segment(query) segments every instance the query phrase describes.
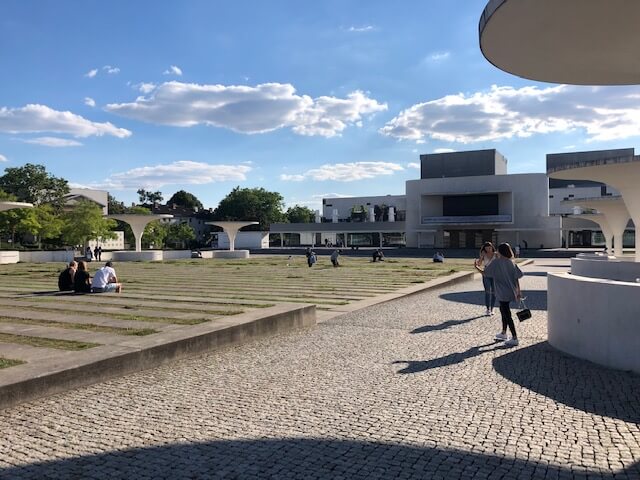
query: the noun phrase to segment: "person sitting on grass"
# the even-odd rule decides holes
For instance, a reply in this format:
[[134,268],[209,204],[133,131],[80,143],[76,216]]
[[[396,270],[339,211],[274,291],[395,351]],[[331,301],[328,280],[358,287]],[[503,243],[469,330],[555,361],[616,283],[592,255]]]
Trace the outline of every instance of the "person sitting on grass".
[[75,293],[91,293],[91,278],[89,273],[87,270],[86,262],[83,261],[78,262],[77,270],[74,276],[74,287],[73,289]]
[[96,273],[91,284],[91,289],[93,293],[104,293],[113,292],[120,293],[122,290],[122,284],[118,282],[115,270],[111,261],[107,261],[104,267],[100,268]]
[[74,278],[76,271],[77,267],[77,263],[75,261],[71,261],[66,269],[61,272],[58,279],[58,283],[59,291],[74,291]]
[[373,262],[379,261],[383,261],[384,260],[384,256],[383,252],[381,248],[377,248],[379,249],[374,250],[372,256]]
[[433,257],[433,262],[436,263],[444,263],[444,255],[439,251],[435,253]]

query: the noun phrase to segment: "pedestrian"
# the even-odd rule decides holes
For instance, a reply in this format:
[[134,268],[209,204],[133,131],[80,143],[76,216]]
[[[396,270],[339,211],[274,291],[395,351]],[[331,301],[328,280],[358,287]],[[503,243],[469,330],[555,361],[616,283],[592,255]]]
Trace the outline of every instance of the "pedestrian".
[[[494,280],[495,294],[496,298],[499,303],[499,307],[502,319],[502,330],[494,338],[499,341],[506,341],[505,346],[511,347],[519,344],[515,327],[510,308],[510,302],[522,299],[519,280],[524,275],[514,261],[514,254],[511,247],[508,243],[503,243],[498,246],[498,256],[488,265],[483,269],[483,275]],[[507,327],[510,331],[512,336],[511,339],[507,340]]]
[[519,258],[520,256],[521,248],[520,244],[519,244],[515,246],[515,258]]
[[74,291],[74,279],[77,267],[77,263],[75,261],[71,261],[66,269],[61,272],[58,279],[58,283],[59,291]]
[[107,261],[105,266],[99,269],[96,273],[91,284],[91,291],[94,293],[105,293],[112,292],[121,293],[122,289],[122,284],[118,282],[115,270],[111,261]]
[[305,254],[305,255],[307,259],[308,267],[311,267],[316,263],[317,259],[316,253],[309,248],[307,248]]
[[93,252],[94,258],[97,260],[95,261],[99,261],[99,250],[97,244],[94,248]]
[[87,246],[85,250],[85,258],[87,262],[91,262],[92,260],[93,255],[92,250],[90,246]]
[[332,263],[333,267],[339,267],[339,257],[341,252],[340,249],[335,249],[330,258]]
[[[474,265],[476,269],[481,273],[483,273],[485,268],[494,261],[496,257],[496,252],[492,242],[485,242],[479,252],[479,258],[475,260]],[[486,310],[485,315],[489,316],[494,314],[495,300],[496,302],[494,283],[494,279],[483,275],[482,277],[482,281],[484,289]]]
[[97,261],[101,261],[102,247],[100,246],[98,246],[98,250]]
[[74,292],[79,293],[91,293],[91,278],[85,261],[80,261],[77,266],[77,270],[74,276]]

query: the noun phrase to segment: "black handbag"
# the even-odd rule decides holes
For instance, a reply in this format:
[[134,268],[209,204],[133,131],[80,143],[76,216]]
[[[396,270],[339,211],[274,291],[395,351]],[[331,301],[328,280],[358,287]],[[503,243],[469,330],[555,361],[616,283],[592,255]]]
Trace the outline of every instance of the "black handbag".
[[527,308],[523,297],[520,301],[521,305],[521,310],[517,311],[516,314],[520,322],[524,321],[531,318],[532,316],[531,310]]

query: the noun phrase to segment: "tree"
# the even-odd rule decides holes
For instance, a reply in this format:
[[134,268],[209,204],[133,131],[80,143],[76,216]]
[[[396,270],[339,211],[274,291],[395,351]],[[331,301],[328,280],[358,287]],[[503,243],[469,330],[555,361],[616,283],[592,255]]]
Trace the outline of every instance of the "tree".
[[123,202],[118,201],[115,197],[108,193],[108,210],[109,214],[120,214],[126,212],[126,208]]
[[0,188],[6,192],[15,196],[18,202],[28,202],[37,205],[48,203],[52,204],[56,209],[60,209],[64,203],[64,198],[69,192],[68,181],[54,176],[46,172],[45,166],[28,163],[22,167],[13,167],[5,169],[5,174],[0,177]]
[[289,208],[286,212],[286,217],[290,223],[311,223],[315,222],[315,212],[307,207],[303,206],[296,205]]
[[23,217],[18,224],[16,230],[21,233],[27,233],[33,235],[38,243],[38,247],[41,248],[42,240],[56,238],[61,235],[64,223],[61,217],[57,215],[54,209],[51,205],[40,205],[32,209],[24,209],[24,213]]
[[263,188],[244,188],[236,187],[222,200],[214,212],[214,218],[218,220],[241,221],[258,221],[260,230],[268,230],[270,224],[285,221],[283,198],[279,193],[267,191]]
[[158,220],[155,220],[146,225],[142,238],[142,248],[152,248],[159,249],[163,248],[168,232],[168,225],[162,223]]
[[62,236],[65,242],[69,245],[84,245],[90,240],[99,238],[106,239],[112,239],[116,237],[115,233],[112,230],[117,226],[116,221],[103,217],[102,208],[90,201],[83,200],[78,202],[74,208],[63,215],[64,224],[62,228]]
[[171,223],[167,229],[166,244],[173,244],[182,248],[185,248],[185,243],[196,239],[195,230],[189,225],[185,223]]
[[162,193],[159,191],[154,192],[148,191],[142,188],[137,190],[138,196],[139,194],[139,199],[141,204],[151,204],[158,203],[162,202],[163,198]]
[[183,190],[180,190],[172,195],[170,199],[167,201],[167,205],[171,205],[173,204],[187,208],[202,210],[204,205],[198,200],[196,196],[190,193]]

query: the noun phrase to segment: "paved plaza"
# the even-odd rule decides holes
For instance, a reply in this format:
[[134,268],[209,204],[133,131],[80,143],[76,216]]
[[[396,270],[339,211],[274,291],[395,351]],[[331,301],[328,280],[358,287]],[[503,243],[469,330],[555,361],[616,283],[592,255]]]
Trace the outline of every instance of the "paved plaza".
[[519,326],[521,347],[506,350],[492,340],[499,327],[499,317],[484,317],[480,281],[465,283],[412,296],[324,321],[316,329],[272,337],[0,411],[0,479],[15,479],[302,478],[420,479],[495,478],[640,478],[640,376],[609,370],[560,354],[546,344],[546,272],[567,261],[538,260],[526,268],[524,285],[535,317]]

